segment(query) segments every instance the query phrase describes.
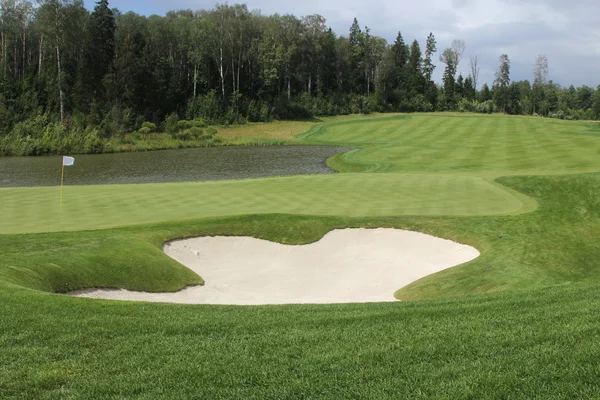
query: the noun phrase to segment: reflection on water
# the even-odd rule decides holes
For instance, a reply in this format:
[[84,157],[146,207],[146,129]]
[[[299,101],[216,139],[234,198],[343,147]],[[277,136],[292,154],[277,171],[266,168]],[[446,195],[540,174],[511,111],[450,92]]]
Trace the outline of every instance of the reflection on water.
[[[75,166],[65,168],[65,185],[175,182],[236,179],[305,174],[325,174],[334,172],[326,166],[326,159],[340,152],[347,151],[348,147],[308,146],[253,146],[249,147],[224,147],[172,150],[145,152],[75,156]],[[0,187],[33,186],[54,186],[60,184],[61,170],[61,157],[51,156],[47,157],[0,157]]]

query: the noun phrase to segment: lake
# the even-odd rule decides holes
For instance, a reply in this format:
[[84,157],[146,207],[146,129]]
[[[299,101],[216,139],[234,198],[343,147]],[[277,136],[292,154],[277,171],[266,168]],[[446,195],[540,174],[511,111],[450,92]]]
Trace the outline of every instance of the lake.
[[[312,174],[327,174],[335,172],[326,166],[326,160],[338,153],[348,151],[348,147],[314,146],[242,146],[238,147],[220,147],[109,154],[75,156],[75,166],[65,168],[65,185],[122,184],[219,180]],[[60,186],[62,158],[57,156],[45,157],[0,157],[0,187]]]

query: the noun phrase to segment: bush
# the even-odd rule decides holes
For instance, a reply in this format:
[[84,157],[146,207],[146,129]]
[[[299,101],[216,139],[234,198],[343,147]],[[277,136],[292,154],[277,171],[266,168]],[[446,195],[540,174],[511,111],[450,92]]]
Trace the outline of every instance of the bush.
[[179,131],[182,131],[188,129],[192,127],[192,123],[189,121],[185,120],[181,120],[177,122],[177,127]]
[[165,119],[164,126],[164,131],[171,134],[176,133],[178,130],[178,117],[177,113],[172,113]]
[[458,111],[463,112],[472,112],[476,113],[489,114],[497,112],[497,107],[492,100],[488,100],[484,102],[480,102],[475,100],[471,101],[466,99],[462,99],[458,105]]
[[89,154],[98,154],[103,152],[104,148],[103,142],[99,139],[97,130],[95,129],[86,133],[86,138],[84,143],[83,148],[84,153]]
[[206,131],[206,136],[207,138],[211,138],[215,136],[217,134],[217,130],[215,128],[211,127],[209,127]]
[[192,126],[193,127],[202,128],[206,128],[207,126],[206,122],[202,118],[198,118],[190,122]]
[[150,122],[144,122],[142,125],[141,129],[139,130],[141,134],[142,133],[147,133],[145,132],[141,132],[142,129],[148,129],[148,133],[151,133],[156,132],[157,128],[155,124]]
[[193,137],[191,133],[189,132],[180,132],[176,134],[175,134],[174,138],[183,141],[187,141],[192,140]]
[[127,135],[122,138],[121,138],[119,142],[122,144],[127,145],[127,144],[132,145],[135,143],[135,137],[132,135]]
[[152,130],[148,127],[143,127],[138,130],[139,135],[140,134],[148,134],[152,132]]
[[200,137],[203,133],[203,129],[199,127],[195,126],[194,126],[188,130],[189,134],[193,137],[196,138]]
[[302,104],[293,102],[289,102],[286,100],[281,100],[277,102],[273,111],[273,115],[276,119],[285,120],[305,119],[309,119],[313,117],[312,113],[303,106]]
[[219,122],[222,116],[222,105],[216,90],[211,90],[206,94],[197,96],[196,98],[189,101],[186,112],[186,116],[190,121],[200,117],[211,123]]

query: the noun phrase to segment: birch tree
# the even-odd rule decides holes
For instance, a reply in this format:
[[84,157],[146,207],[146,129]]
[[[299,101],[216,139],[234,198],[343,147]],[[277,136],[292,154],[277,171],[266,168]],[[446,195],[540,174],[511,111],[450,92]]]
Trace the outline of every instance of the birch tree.
[[479,79],[480,71],[480,67],[478,57],[476,54],[475,56],[471,56],[469,61],[470,71],[470,75],[473,83],[473,87],[477,90],[477,84]]

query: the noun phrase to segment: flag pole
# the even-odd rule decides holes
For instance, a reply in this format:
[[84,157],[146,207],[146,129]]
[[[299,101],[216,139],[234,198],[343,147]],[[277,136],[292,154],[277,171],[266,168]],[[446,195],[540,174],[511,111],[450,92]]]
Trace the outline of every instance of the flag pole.
[[60,195],[60,209],[62,212],[63,191],[64,173],[65,168],[64,161],[63,159],[62,166],[61,178]]

